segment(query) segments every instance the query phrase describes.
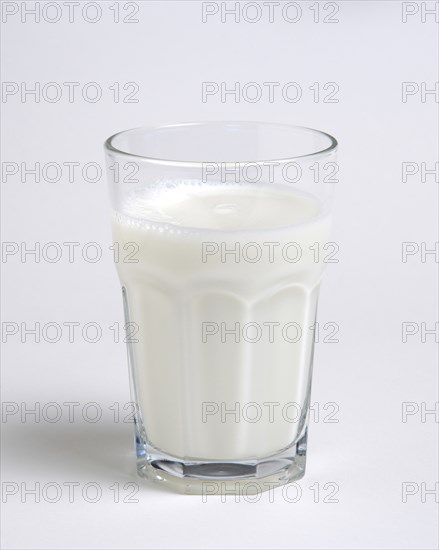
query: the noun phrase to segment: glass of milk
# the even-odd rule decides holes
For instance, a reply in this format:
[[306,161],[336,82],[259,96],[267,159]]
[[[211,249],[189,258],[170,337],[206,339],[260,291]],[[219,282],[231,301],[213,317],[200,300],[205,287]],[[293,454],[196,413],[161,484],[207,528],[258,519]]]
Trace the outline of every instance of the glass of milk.
[[133,129],[113,135],[105,143],[116,265],[122,289],[132,399],[136,407],[135,430],[139,475],[186,493],[218,494],[231,493],[257,493],[301,478],[305,471],[308,422],[317,303],[323,269],[337,251],[330,239],[332,185],[337,181],[336,140],[325,132],[283,124],[245,122],[182,123],[177,125]]

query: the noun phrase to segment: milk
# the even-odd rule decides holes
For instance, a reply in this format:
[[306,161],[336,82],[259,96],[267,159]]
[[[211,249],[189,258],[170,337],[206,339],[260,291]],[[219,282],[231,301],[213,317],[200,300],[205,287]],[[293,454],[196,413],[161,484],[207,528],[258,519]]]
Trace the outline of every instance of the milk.
[[137,250],[125,262],[122,253],[117,267],[126,302],[127,320],[139,327],[133,343],[129,343],[135,391],[146,441],[154,448],[173,457],[198,460],[235,461],[268,457],[288,447],[300,437],[306,426],[306,412],[311,376],[315,315],[320,281],[324,264],[322,254],[317,253],[328,240],[330,218],[325,206],[311,196],[283,185],[198,184],[193,182],[159,182],[154,188],[131,194],[113,218],[113,235],[121,250]]

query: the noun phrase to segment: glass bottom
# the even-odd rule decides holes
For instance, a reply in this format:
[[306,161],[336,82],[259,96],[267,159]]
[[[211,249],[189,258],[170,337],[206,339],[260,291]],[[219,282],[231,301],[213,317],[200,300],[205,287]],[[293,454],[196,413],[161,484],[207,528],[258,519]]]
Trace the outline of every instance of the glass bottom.
[[185,460],[179,459],[154,448],[149,443],[143,443],[139,435],[136,436],[138,461],[137,468],[139,476],[168,487],[172,490],[183,494],[220,495],[232,495],[241,494],[245,496],[256,494],[299,480],[304,476],[306,462],[307,428],[296,443],[279,453],[261,459],[237,461],[217,461]]

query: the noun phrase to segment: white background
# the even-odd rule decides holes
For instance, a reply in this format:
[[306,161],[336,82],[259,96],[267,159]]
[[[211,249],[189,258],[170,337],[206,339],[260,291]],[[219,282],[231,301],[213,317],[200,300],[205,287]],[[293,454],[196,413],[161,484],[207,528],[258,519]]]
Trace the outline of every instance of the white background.
[[[419,173],[402,182],[402,162],[414,162],[432,168],[437,156],[437,97],[417,93],[402,101],[402,82],[424,83],[430,90],[437,79],[437,28],[434,15],[422,22],[421,9],[402,23],[402,2],[338,2],[338,23],[314,22],[309,2],[300,2],[302,13],[297,23],[287,23],[277,10],[274,23],[269,23],[267,10],[256,24],[213,16],[202,22],[202,3],[197,1],[139,1],[138,23],[114,23],[114,2],[101,2],[102,19],[94,24],[84,20],[79,7],[71,24],[65,6],[59,23],[20,21],[20,11],[2,24],[2,80],[32,87],[35,82],[80,82],[72,104],[65,93],[56,104],[19,94],[3,96],[3,163],[96,162],[103,164],[102,141],[114,132],[145,124],[230,119],[286,122],[320,128],[338,137],[340,172],[333,239],[340,244],[339,263],[328,266],[321,293],[319,321],[339,323],[338,343],[317,343],[312,402],[338,404],[337,423],[322,422],[326,412],[310,425],[307,474],[299,484],[303,495],[293,504],[294,491],[265,493],[257,501],[213,498],[204,503],[201,497],[171,494],[136,477],[131,423],[115,422],[110,405],[130,401],[124,343],[114,343],[110,325],[123,322],[120,290],[110,251],[109,205],[104,177],[93,184],[84,180],[79,172],[71,183],[65,171],[59,182],[20,180],[20,173],[2,179],[2,240],[33,246],[37,242],[98,242],[102,248],[102,259],[94,264],[83,260],[80,252],[70,264],[65,250],[59,263],[36,262],[30,255],[23,264],[19,254],[3,258],[2,323],[98,323],[104,328],[101,340],[92,344],[77,336],[72,344],[65,333],[56,344],[11,334],[3,345],[2,401],[17,403],[18,413],[2,417],[2,488],[18,487],[16,495],[2,495],[2,547],[7,548],[188,548],[431,549],[437,546],[437,494],[422,494],[437,483],[437,423],[431,413],[422,422],[421,407],[432,409],[437,401],[436,344],[431,334],[422,342],[421,331],[402,342],[402,322],[412,322],[431,330],[437,320],[434,255],[415,254],[402,263],[402,242],[411,241],[432,249],[437,238],[437,179],[430,174],[423,183]],[[279,93],[271,104],[265,95],[259,102],[220,100],[219,95],[201,101],[202,81],[235,83],[298,82],[304,92],[299,102],[289,104]],[[28,415],[22,421],[20,413],[36,404],[80,402],[71,423],[65,407],[58,423]],[[65,489],[56,504],[24,494],[21,487],[55,482]],[[115,83],[137,82],[137,103],[115,103],[110,86]],[[338,103],[313,102],[311,84],[338,83]],[[81,85],[95,81],[102,87],[102,99],[93,104],[82,99]],[[116,502],[110,486],[119,483],[122,499],[129,494],[123,484],[138,483],[137,502]],[[104,414],[97,423],[83,421],[81,410],[88,402],[98,402]],[[103,497],[96,503],[87,502],[80,491],[89,481],[100,485]],[[337,503],[323,502],[328,482],[338,484]],[[402,419],[403,402],[415,403],[420,412]],[[411,482],[420,490],[403,501],[403,484]],[[70,503],[65,482],[80,483]],[[321,488],[317,503],[310,486]],[[125,2],[120,2],[121,18],[127,14]]]

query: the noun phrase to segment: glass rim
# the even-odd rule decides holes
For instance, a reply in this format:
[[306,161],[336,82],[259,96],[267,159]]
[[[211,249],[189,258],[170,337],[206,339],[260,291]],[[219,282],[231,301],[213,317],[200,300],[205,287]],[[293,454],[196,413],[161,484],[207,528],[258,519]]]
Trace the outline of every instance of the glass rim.
[[[154,164],[179,167],[194,168],[201,167],[205,164],[211,162],[232,167],[240,164],[264,165],[268,162],[276,162],[280,164],[326,156],[336,151],[338,147],[338,142],[333,136],[326,132],[305,126],[274,122],[256,121],[223,120],[225,121],[209,121],[187,122],[167,124],[152,126],[141,126],[120,131],[107,138],[104,143],[104,149],[109,152],[131,158],[136,158]],[[295,155],[286,157],[251,161],[212,161],[207,159],[203,161],[180,160],[176,160],[165,158],[159,158],[131,153],[115,146],[113,142],[117,138],[126,134],[142,131],[146,133],[151,133],[158,130],[208,126],[222,126],[226,127],[228,125],[251,125],[270,126],[299,131],[306,133],[326,137],[329,141],[329,146],[303,155]]]

